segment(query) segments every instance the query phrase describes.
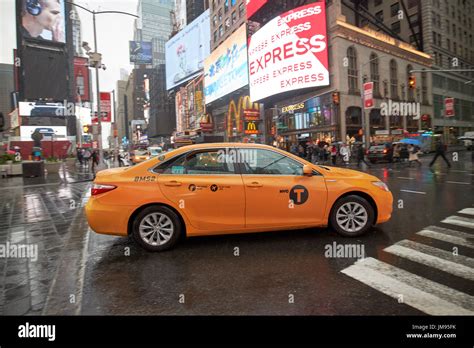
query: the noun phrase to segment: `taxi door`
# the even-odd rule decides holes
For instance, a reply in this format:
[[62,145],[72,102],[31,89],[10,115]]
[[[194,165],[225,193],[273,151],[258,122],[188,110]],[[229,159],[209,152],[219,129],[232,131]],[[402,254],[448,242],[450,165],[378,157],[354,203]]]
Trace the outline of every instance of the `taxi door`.
[[158,177],[159,188],[165,197],[179,207],[181,213],[185,214],[194,227],[201,230],[214,231],[221,231],[238,229],[245,227],[245,194],[241,175],[236,171],[237,165],[226,155],[232,150],[224,148],[212,148],[192,151],[180,157],[168,165]]
[[246,196],[246,228],[318,226],[326,223],[323,219],[325,211],[327,198],[327,191],[324,177],[316,172],[314,176],[303,176],[303,164],[287,156],[276,151],[261,149],[240,148],[242,163],[242,175]]

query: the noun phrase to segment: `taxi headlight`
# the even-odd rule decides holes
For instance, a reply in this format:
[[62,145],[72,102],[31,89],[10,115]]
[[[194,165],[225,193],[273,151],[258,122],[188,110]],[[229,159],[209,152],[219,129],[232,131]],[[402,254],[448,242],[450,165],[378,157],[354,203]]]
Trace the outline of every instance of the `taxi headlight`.
[[374,185],[387,192],[389,192],[389,188],[388,187],[384,182],[378,181],[372,181],[374,182],[370,182]]

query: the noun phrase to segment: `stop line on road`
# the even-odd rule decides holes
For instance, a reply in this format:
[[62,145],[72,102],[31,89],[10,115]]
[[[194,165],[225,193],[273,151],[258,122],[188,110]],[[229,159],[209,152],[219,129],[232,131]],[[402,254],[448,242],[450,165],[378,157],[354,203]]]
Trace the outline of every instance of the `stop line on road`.
[[[474,315],[474,297],[444,284],[433,281],[390,264],[371,257],[359,260],[354,264],[342,270],[342,273],[363,283],[401,302],[430,315]],[[384,249],[388,253],[397,258],[411,261],[434,270],[442,271],[464,280],[469,283],[474,281],[474,258],[457,254],[425,244],[405,239]],[[449,228],[435,226],[429,226],[416,233],[421,236],[458,246],[474,249],[474,219],[461,216],[454,215],[440,221],[453,227]],[[474,216],[474,208],[466,208],[456,212],[459,214],[470,215]],[[459,227],[470,229],[469,233],[453,229]]]

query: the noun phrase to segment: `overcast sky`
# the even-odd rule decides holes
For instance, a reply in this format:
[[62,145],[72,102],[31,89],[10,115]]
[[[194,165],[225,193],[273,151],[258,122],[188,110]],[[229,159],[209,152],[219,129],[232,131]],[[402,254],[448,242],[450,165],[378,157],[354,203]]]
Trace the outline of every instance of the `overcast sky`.
[[[120,77],[120,69],[123,68],[130,72],[133,67],[129,62],[129,40],[133,40],[133,31],[134,17],[118,14],[102,14],[96,16],[98,45],[98,52],[102,53],[103,61],[107,68],[105,71],[100,70],[100,85],[102,91],[110,91],[116,88],[116,82]],[[7,63],[12,64],[13,60],[13,54],[12,50],[16,48],[15,9],[15,0],[0,0],[0,63]],[[138,0],[76,0],[76,3],[92,10],[114,10],[128,12],[136,14]],[[78,11],[82,26],[82,40],[88,42],[90,47],[93,49],[93,28],[92,15],[78,7]],[[93,82],[95,82],[95,75],[93,75]]]

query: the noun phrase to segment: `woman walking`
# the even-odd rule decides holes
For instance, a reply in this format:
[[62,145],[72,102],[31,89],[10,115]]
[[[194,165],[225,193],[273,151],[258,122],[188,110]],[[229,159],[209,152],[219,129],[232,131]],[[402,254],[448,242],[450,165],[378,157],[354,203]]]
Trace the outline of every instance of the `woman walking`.
[[409,167],[411,167],[412,162],[416,162],[421,166],[422,164],[418,157],[419,149],[420,148],[415,148],[414,146],[410,144],[408,147],[409,159],[408,157],[409,163]]

